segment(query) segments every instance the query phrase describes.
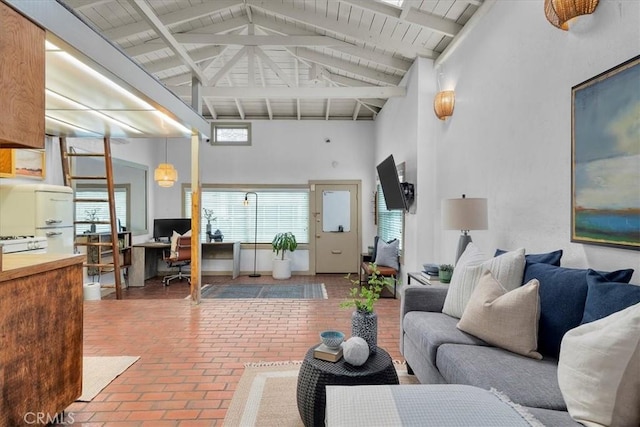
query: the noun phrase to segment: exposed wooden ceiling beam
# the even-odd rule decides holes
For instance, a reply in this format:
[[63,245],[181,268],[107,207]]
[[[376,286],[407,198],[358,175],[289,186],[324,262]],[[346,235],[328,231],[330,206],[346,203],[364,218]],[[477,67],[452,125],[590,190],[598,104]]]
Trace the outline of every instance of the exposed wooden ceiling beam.
[[[248,22],[245,16],[240,16],[222,22],[218,24],[210,25],[203,27],[178,35],[174,33],[174,37],[180,36],[184,34],[198,33],[207,32],[211,34],[224,33],[224,32],[237,30],[246,26]],[[156,38],[130,47],[124,48],[125,53],[130,56],[133,57],[139,56],[162,50],[167,48],[166,44],[159,38]]]
[[212,78],[207,81],[207,86],[215,86],[219,80],[227,76],[227,75],[231,69],[246,53],[246,47],[243,47],[218,71]]
[[205,77],[204,75],[198,66],[189,55],[182,45],[176,41],[166,26],[162,23],[146,0],[129,0],[129,4],[133,7],[140,16],[144,18],[158,35],[170,46],[172,50],[184,63],[197,78],[201,82],[205,82]]
[[304,60],[320,64],[332,68],[341,70],[348,73],[352,73],[359,76],[385,84],[396,85],[400,83],[401,79],[399,76],[391,75],[376,71],[372,69],[357,65],[351,62],[319,53],[315,51],[305,48],[293,48],[288,50],[295,56]]
[[258,35],[228,35],[230,34],[219,35],[189,32],[184,34],[176,34],[175,39],[182,43],[193,44],[237,45],[248,46],[354,46],[350,44],[330,37],[317,35],[315,36],[293,36],[271,35],[262,36]]
[[[241,0],[217,0],[215,1],[207,1],[192,7],[183,8],[177,11],[165,14],[158,17],[163,24],[167,26],[177,25],[183,23],[199,19],[229,8],[242,4]],[[144,33],[150,30],[149,26],[143,21],[136,22],[117,27],[104,31],[105,37],[116,42],[126,38]]]
[[[282,99],[290,98],[311,99],[343,99],[366,98],[380,98],[384,99],[392,97],[401,97],[406,95],[406,88],[393,86],[385,87],[374,86],[370,87],[321,87],[317,88],[305,87],[294,88],[282,87],[255,88],[239,87],[220,87],[202,86],[202,96],[216,98],[237,98],[241,99],[252,98],[259,98]],[[191,88],[188,86],[169,87],[179,97],[188,98],[191,96]]]
[[[328,49],[343,53],[365,60],[394,69],[403,73],[409,70],[413,61],[408,61],[403,59],[379,52],[352,45],[343,45],[339,46],[327,46]],[[254,16],[254,22],[267,32],[276,33],[284,35],[290,34],[293,35],[317,35],[317,33],[301,30],[293,25],[274,21],[271,19],[260,16]]]
[[[183,63],[179,57],[175,56],[171,56],[152,62],[142,63],[147,71],[151,73],[156,73],[170,69],[182,65]],[[216,46],[193,50],[189,52],[190,57],[196,62],[206,61],[217,57],[224,51],[225,47]]]
[[289,87],[294,87],[296,86],[289,77],[272,59],[268,57],[262,49],[256,48],[255,52],[264,64],[266,64],[278,77],[282,81]]
[[389,16],[398,19],[403,19],[409,22],[422,26],[438,33],[453,37],[461,30],[462,26],[451,20],[426,12],[424,12],[412,7],[410,2],[405,1],[406,4],[401,8],[379,2],[368,0],[341,0],[342,2],[351,4],[360,8]]
[[326,18],[304,10],[290,7],[286,5],[273,1],[265,0],[246,0],[248,4],[265,12],[274,14],[325,30],[345,35],[389,51],[395,51],[409,58],[414,58],[416,55],[431,58],[435,58],[439,55],[432,50],[416,46],[412,46],[397,40],[391,40],[387,38],[381,37],[379,33],[344,24],[332,19]]

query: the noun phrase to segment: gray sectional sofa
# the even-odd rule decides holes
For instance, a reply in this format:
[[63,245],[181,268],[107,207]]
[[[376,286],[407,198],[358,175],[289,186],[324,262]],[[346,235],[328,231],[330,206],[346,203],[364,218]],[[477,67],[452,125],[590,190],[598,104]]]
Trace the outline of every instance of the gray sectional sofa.
[[422,384],[463,384],[488,389],[493,388],[503,393],[514,402],[524,407],[543,424],[557,426],[580,426],[569,415],[558,384],[557,375],[557,359],[547,357],[537,360],[494,347],[475,337],[456,328],[459,319],[441,313],[448,288],[444,285],[426,286],[405,286],[402,297],[400,348],[409,368]]

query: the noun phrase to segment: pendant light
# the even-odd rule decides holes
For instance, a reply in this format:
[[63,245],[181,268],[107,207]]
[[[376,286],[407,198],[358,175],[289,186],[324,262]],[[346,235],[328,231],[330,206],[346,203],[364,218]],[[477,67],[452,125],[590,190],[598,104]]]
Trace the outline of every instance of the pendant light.
[[172,187],[178,178],[177,171],[171,163],[168,163],[168,142],[166,137],[165,139],[165,163],[160,163],[158,167],[154,170],[154,179],[160,187]]

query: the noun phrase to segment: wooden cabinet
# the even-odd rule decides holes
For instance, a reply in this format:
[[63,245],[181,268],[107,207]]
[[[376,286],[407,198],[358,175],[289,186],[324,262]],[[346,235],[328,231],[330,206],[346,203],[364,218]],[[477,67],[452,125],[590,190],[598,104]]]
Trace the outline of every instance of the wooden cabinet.
[[40,254],[4,254],[3,259],[3,268],[0,272],[0,334],[2,341],[0,348],[0,426],[22,426],[47,424],[47,420],[36,422],[35,414],[54,416],[67,408],[81,395],[82,378],[83,324],[83,298],[82,255]]
[[[78,236],[77,242],[86,243],[87,253],[87,264],[109,264],[113,262],[113,250],[110,244],[111,240],[111,233],[86,233]],[[121,268],[125,268],[131,266],[131,232],[118,232],[119,259]],[[87,276],[94,276],[113,271],[113,266],[101,267],[95,267],[89,266],[87,269]]]
[[44,148],[45,134],[45,31],[1,1],[0,3],[0,148]]

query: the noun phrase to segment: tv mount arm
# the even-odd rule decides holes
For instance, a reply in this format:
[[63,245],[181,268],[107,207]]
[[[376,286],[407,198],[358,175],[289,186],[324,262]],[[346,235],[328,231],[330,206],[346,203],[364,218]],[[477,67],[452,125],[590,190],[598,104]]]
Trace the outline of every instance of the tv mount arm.
[[410,183],[406,182],[401,182],[403,183],[400,183],[404,196],[405,199],[407,203],[407,208],[413,204],[415,196],[414,187],[414,185]]

